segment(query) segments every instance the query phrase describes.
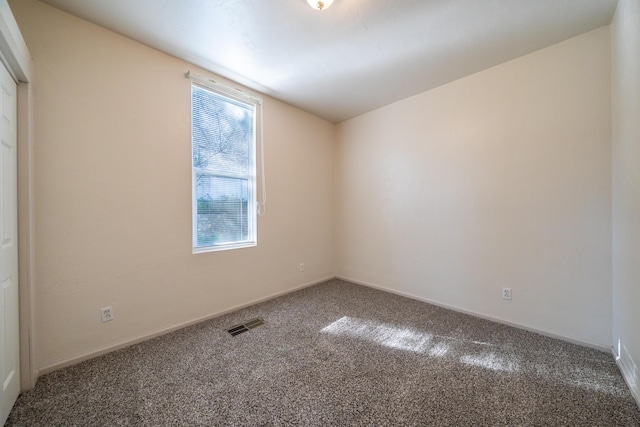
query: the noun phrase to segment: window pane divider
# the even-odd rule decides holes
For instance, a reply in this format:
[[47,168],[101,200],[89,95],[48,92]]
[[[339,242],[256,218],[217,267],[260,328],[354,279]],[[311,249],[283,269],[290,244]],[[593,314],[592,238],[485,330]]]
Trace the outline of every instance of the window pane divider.
[[199,168],[193,168],[194,173],[199,174],[204,174],[212,176],[220,177],[224,178],[245,179],[251,179],[252,175],[247,173],[243,174],[236,174],[225,171],[226,172],[221,172],[216,170]]

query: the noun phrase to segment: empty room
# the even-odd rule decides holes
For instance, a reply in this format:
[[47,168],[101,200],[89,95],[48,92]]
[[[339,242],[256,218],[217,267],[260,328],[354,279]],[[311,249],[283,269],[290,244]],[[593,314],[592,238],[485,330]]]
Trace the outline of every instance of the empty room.
[[0,0],[0,273],[0,364],[0,424],[7,426],[640,426],[640,0]]

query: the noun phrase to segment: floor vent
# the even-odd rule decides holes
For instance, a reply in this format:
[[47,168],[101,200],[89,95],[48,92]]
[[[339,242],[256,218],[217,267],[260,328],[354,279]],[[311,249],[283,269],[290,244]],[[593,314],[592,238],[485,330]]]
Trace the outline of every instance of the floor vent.
[[259,318],[254,318],[243,324],[237,325],[233,327],[228,329],[227,331],[231,336],[235,336],[254,328],[260,326],[264,324],[264,320]]

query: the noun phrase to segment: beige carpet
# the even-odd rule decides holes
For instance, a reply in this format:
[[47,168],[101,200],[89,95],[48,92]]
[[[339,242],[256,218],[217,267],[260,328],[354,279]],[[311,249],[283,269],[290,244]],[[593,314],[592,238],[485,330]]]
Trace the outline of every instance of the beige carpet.
[[[604,353],[346,282],[333,280],[76,365],[41,377],[35,389],[20,396],[8,420],[8,426],[429,426],[640,426],[640,413],[610,354]],[[264,319],[265,324],[233,338],[225,329],[256,317]]]

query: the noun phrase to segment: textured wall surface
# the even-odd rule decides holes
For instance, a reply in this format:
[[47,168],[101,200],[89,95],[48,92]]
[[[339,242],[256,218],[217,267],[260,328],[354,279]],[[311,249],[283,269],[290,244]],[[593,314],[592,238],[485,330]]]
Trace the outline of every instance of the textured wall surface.
[[613,71],[612,75],[613,147],[613,342],[614,350],[621,360],[625,376],[630,384],[637,400],[640,405],[640,332],[638,328],[640,324],[640,62],[640,0],[620,0],[611,26],[612,42],[612,59]]
[[[183,74],[190,69],[207,76],[205,71],[35,1],[20,1],[10,3],[34,60],[36,78],[34,85],[35,140],[36,276],[35,290],[37,367],[46,367],[244,304],[333,276],[333,226],[332,222],[334,125],[268,97],[264,100],[264,121],[268,199],[267,214],[258,220],[258,247],[193,255],[191,245],[191,153],[190,82]],[[115,320],[102,325],[99,309],[108,305],[114,308]],[[302,261],[307,266],[302,274],[297,267]]]
[[[336,271],[339,276],[555,334],[606,347],[611,347],[611,194],[610,45],[609,28],[602,28],[339,124],[336,154],[337,201],[336,206]],[[501,287],[513,288],[513,301],[501,300]]]

